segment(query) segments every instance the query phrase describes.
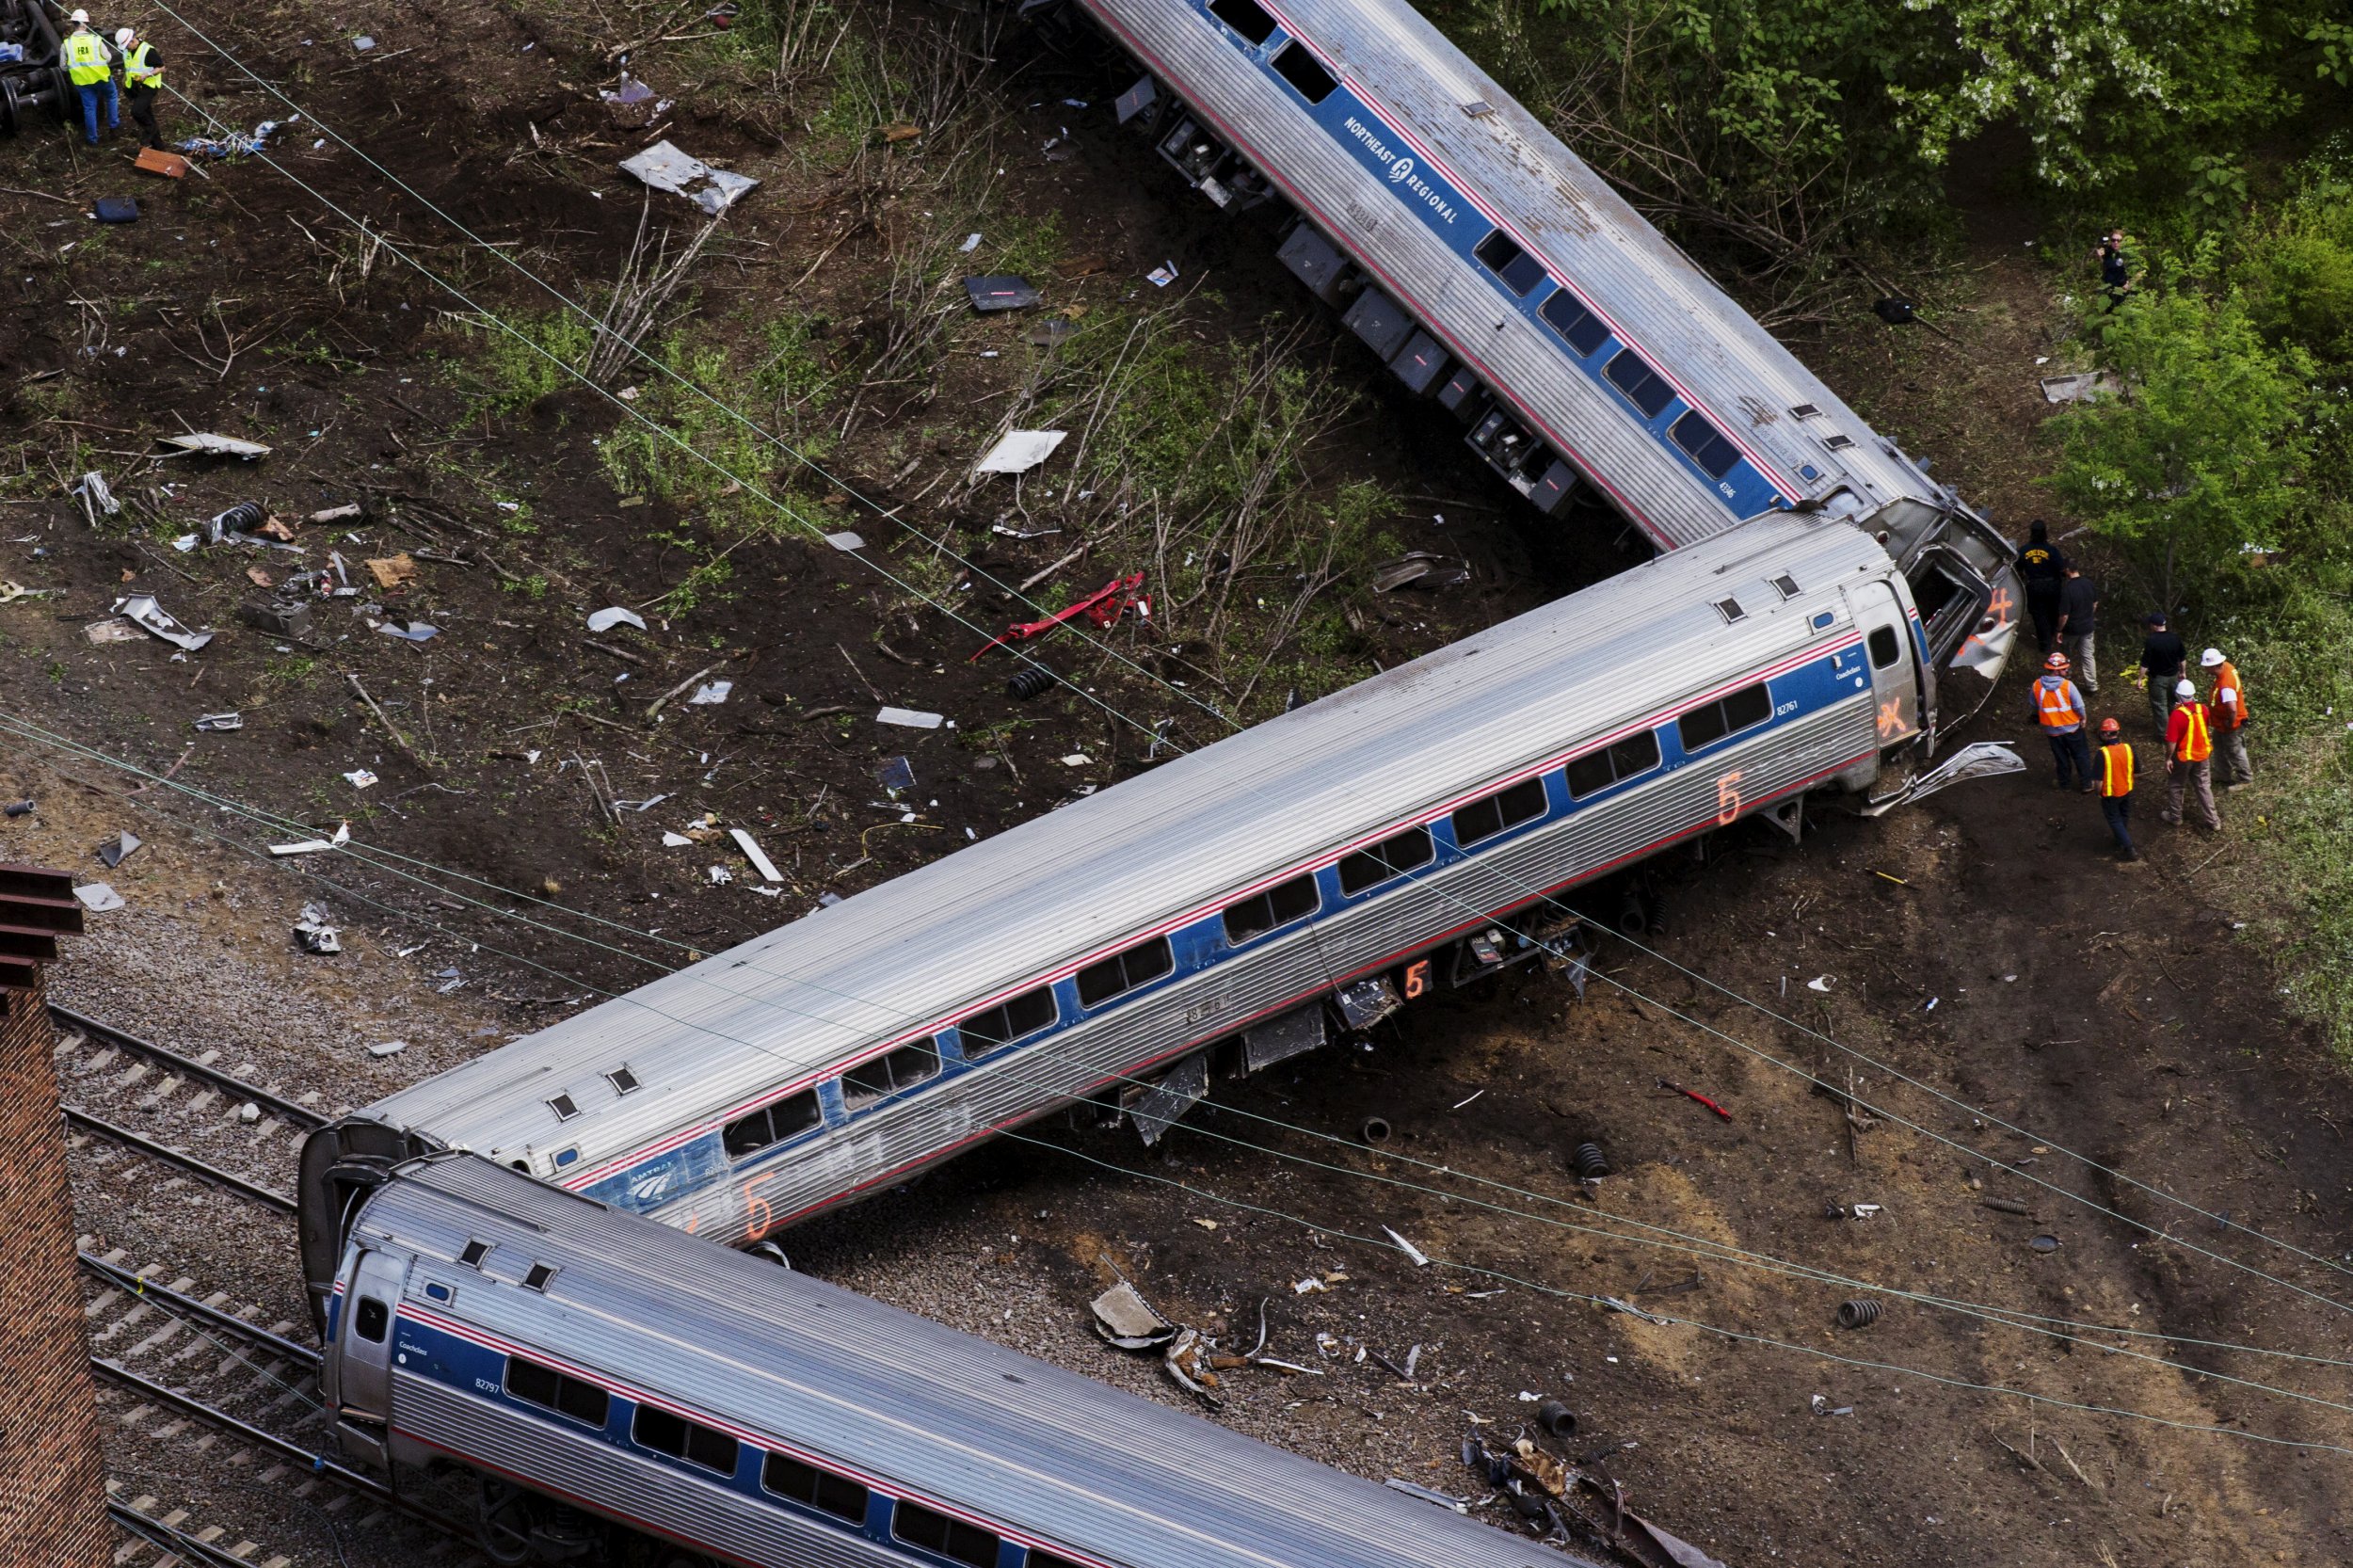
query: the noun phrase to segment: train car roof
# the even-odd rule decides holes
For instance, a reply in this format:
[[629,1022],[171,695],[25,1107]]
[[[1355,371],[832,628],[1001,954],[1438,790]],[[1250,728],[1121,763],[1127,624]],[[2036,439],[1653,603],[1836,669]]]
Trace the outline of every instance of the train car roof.
[[[772,1448],[801,1452],[891,1490],[968,1511],[1082,1560],[1160,1568],[1530,1568],[1543,1564],[1594,1565],[1221,1427],[761,1260],[585,1200],[472,1157],[416,1161],[372,1198],[354,1224],[354,1240],[425,1254],[424,1275],[455,1287],[431,1311],[632,1396],[648,1391]],[[481,1274],[455,1261],[469,1240],[494,1242]],[[535,1261],[558,1270],[543,1294],[517,1283]],[[414,1314],[422,1281],[412,1270],[408,1288]]]
[[[1846,523],[1781,516],[1653,561],[959,850],[374,1103],[366,1116],[449,1145],[506,1159],[578,1144],[580,1170],[793,1081],[829,1076],[846,1062],[989,1003],[1163,922],[1213,909],[1275,871],[1335,856],[1387,824],[1454,804],[1548,755],[1630,720],[1648,721],[1807,642],[1812,612],[1848,615],[1833,589],[1889,562],[1874,540]],[[600,1075],[626,1063],[640,1087],[621,1097]],[[547,1101],[567,1091],[584,1114],[561,1124]],[[1713,601],[1737,595],[1746,615],[1729,626]],[[1801,592],[1785,601],[1767,579],[1790,576]]]

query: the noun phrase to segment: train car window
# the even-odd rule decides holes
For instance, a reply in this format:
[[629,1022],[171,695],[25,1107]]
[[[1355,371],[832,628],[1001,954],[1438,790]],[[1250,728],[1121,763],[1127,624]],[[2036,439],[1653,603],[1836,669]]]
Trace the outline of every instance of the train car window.
[[386,1302],[374,1298],[360,1298],[355,1317],[355,1331],[360,1337],[373,1343],[381,1343],[384,1339],[389,1326],[390,1315]]
[[1546,275],[1543,264],[1529,254],[1500,229],[1490,232],[1475,248],[1475,255],[1517,296],[1526,296]]
[[601,1429],[607,1422],[610,1398],[602,1388],[522,1357],[510,1355],[506,1361],[504,1387],[508,1395]]
[[1572,798],[1581,799],[1617,783],[1651,771],[1658,765],[1661,756],[1656,732],[1644,730],[1570,761],[1567,768],[1567,782]]
[[1893,628],[1883,626],[1872,630],[1867,641],[1870,661],[1875,668],[1886,668],[1897,663],[1900,650],[1897,634]]
[[1457,847],[1467,847],[1544,814],[1546,808],[1545,794],[1541,777],[1523,780],[1457,809],[1450,817]]
[[731,1477],[735,1472],[739,1448],[737,1438],[646,1403],[637,1407],[632,1425],[632,1436],[637,1445]]
[[1164,936],[1144,942],[1078,970],[1075,981],[1081,1006],[1093,1008],[1168,974],[1173,968],[1173,953],[1169,940]]
[[1657,417],[1673,398],[1673,390],[1637,351],[1627,347],[1614,356],[1606,367],[1606,376],[1648,417]]
[[1030,1035],[1055,1023],[1059,1011],[1050,987],[1040,987],[1015,997],[999,1005],[965,1017],[958,1026],[966,1057],[970,1058]]
[[1254,0],[1212,0],[1209,9],[1212,14],[1254,46],[1263,44],[1275,31],[1276,24],[1272,15]]
[[1342,857],[1337,864],[1337,872],[1343,896],[1351,896],[1427,863],[1434,856],[1434,848],[1428,828],[1417,825],[1385,840],[1368,849]]
[[1580,356],[1590,356],[1610,337],[1609,328],[1584,306],[1571,291],[1562,287],[1548,296],[1539,308],[1539,314],[1561,335]]
[[939,1073],[940,1062],[935,1039],[926,1036],[843,1073],[841,1086],[845,1108],[856,1109],[925,1081]]
[[1295,41],[1287,44],[1273,56],[1272,63],[1276,72],[1296,88],[1310,104],[1319,104],[1336,89],[1337,82],[1308,49]]
[[772,1494],[819,1509],[852,1523],[863,1523],[867,1513],[869,1490],[865,1485],[779,1453],[770,1452],[762,1463],[761,1486]]
[[723,1145],[729,1158],[742,1158],[819,1126],[824,1116],[815,1091],[809,1089],[729,1122],[723,1132]]
[[1761,682],[1729,694],[1724,697],[1686,712],[1678,722],[1681,743],[1686,753],[1693,752],[1739,730],[1745,729],[1770,717],[1771,700],[1765,684]]
[[1224,924],[1228,944],[1237,945],[1317,912],[1321,899],[1314,877],[1310,874],[1291,878],[1250,898],[1239,902],[1224,910]]
[[996,1568],[1000,1537],[991,1532],[958,1521],[903,1498],[894,1507],[892,1533],[901,1542],[942,1555],[974,1568]]
[[1738,462],[1740,455],[1737,447],[1704,416],[1695,411],[1688,411],[1670,427],[1673,439],[1712,479],[1721,479]]

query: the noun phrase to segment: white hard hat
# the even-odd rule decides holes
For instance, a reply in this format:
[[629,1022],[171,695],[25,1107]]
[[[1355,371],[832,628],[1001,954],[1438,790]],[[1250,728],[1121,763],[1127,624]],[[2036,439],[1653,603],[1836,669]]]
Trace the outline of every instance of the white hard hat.
[[87,25],[89,20],[87,10],[77,9],[71,13],[69,20],[73,24]]
[[2209,648],[2203,650],[2201,660],[2201,666],[2210,668],[2225,663],[2224,655],[2217,648]]
[[126,26],[118,30],[114,36],[114,40],[118,47],[128,48],[136,35],[134,29]]
[[2185,678],[2177,682],[2174,693],[2177,697],[2195,697],[2196,690],[2193,682]]

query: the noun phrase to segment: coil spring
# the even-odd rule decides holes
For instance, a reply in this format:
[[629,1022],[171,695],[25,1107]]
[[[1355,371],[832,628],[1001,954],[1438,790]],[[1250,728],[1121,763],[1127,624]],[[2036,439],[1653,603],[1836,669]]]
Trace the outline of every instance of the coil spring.
[[1881,1306],[1876,1301],[1857,1299],[1842,1303],[1837,1309],[1836,1321],[1840,1328],[1851,1330],[1864,1328],[1874,1322],[1881,1316]]
[[1593,1180],[1609,1174],[1610,1169],[1606,1155],[1597,1144],[1588,1142],[1577,1144],[1573,1157],[1573,1165],[1581,1180]]
[[266,513],[259,503],[248,501],[235,504],[213,520],[225,532],[247,532],[259,527],[266,519]]
[[1032,664],[1020,669],[1006,681],[1005,694],[1014,699],[1026,701],[1040,696],[1056,684],[1058,678],[1053,670],[1041,664]]
[[1564,1403],[1556,1400],[1545,1400],[1540,1405],[1537,1414],[1538,1424],[1550,1434],[1559,1438],[1564,1438],[1574,1433],[1577,1425],[1577,1417]]

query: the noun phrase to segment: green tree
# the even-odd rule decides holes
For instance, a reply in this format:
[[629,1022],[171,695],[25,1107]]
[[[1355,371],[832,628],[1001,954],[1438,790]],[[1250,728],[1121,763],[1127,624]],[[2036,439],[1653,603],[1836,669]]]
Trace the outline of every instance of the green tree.
[[2236,290],[2209,296],[2185,287],[2142,295],[2095,326],[2100,355],[2111,374],[2111,395],[2075,406],[2049,423],[2060,447],[2060,462],[2046,483],[2144,574],[2159,603],[2179,603],[2181,592],[2219,590],[2241,571],[2243,546],[2275,546],[2310,501],[2302,483],[2313,442],[2305,424],[2313,361],[2300,346],[2266,343]]

